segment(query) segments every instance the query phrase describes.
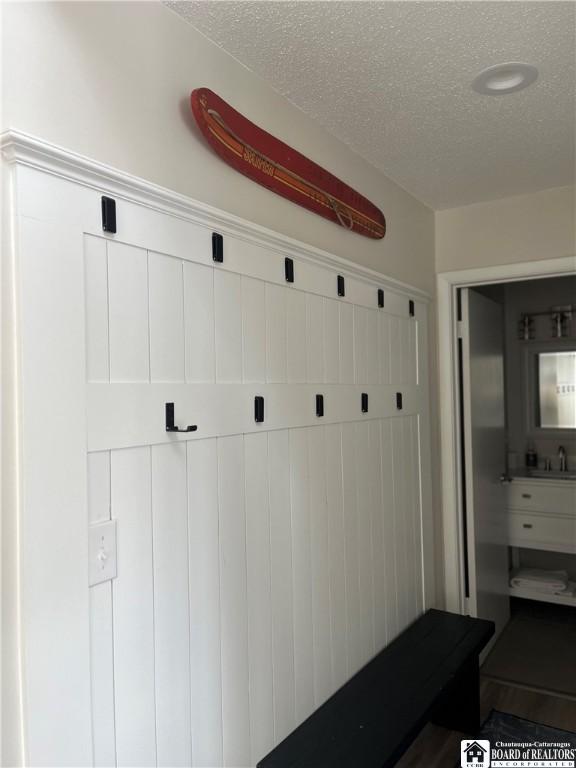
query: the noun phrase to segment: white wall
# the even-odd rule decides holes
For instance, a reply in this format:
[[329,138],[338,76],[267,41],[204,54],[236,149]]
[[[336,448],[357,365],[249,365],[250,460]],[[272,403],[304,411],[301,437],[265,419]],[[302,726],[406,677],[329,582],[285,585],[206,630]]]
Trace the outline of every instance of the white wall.
[[518,196],[436,212],[435,251],[436,271],[439,272],[564,257],[576,254],[576,219],[574,186],[544,190],[534,194]]
[[[434,263],[434,213],[380,173],[231,57],[158,2],[2,3],[3,25],[2,129],[19,129],[334,253],[426,290],[433,291]],[[389,231],[383,241],[373,241],[349,232],[265,190],[231,169],[212,153],[193,123],[188,101],[191,89],[208,86],[257,124],[319,163],[378,205],[386,216]]]

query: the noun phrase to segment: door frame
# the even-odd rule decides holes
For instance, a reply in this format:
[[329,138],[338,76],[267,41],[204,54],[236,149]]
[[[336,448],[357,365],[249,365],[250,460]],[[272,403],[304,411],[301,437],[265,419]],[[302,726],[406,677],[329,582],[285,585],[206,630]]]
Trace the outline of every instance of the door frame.
[[463,546],[461,461],[460,444],[460,430],[457,340],[458,334],[457,289],[500,283],[565,276],[576,273],[576,255],[559,258],[444,272],[437,274],[438,382],[439,386],[442,520],[444,563],[444,589],[446,610],[458,613],[467,613],[467,601],[465,594]]

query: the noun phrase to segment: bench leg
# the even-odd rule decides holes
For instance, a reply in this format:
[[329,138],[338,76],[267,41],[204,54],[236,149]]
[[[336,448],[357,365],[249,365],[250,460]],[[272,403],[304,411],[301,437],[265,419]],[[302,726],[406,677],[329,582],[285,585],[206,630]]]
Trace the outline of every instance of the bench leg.
[[465,665],[443,695],[434,714],[432,720],[435,724],[471,735],[476,735],[480,728],[480,704],[479,665],[478,658],[474,658]]

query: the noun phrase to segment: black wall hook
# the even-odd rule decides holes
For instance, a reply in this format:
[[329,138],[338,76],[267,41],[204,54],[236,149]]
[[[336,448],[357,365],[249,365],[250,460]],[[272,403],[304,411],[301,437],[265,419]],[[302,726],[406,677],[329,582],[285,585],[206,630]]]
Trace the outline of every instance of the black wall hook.
[[117,232],[116,219],[116,203],[114,199],[109,197],[103,196],[101,199],[102,225],[103,232],[115,233]]
[[264,422],[264,396],[255,396],[254,401],[254,412],[255,422],[260,423]]
[[197,425],[190,425],[185,428],[180,428],[174,424],[174,403],[166,403],[165,406],[166,432],[192,432],[197,430]]
[[286,282],[290,283],[294,283],[294,264],[293,259],[286,257],[285,260],[285,278]]
[[220,233],[212,232],[212,253],[213,261],[217,263],[222,263],[224,259],[223,248],[223,237]]

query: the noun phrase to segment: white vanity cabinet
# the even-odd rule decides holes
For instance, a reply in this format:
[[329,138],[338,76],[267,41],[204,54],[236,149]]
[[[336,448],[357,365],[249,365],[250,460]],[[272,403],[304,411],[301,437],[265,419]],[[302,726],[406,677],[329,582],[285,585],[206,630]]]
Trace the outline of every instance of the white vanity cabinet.
[[514,478],[508,487],[507,514],[508,537],[510,546],[571,553],[576,553],[576,482],[571,480],[563,480],[523,478]]
[[[576,481],[566,479],[514,478],[507,488],[507,507],[506,511],[508,538],[515,566],[519,563],[519,549],[532,549],[576,555]],[[570,595],[539,595],[511,587],[510,594],[515,596],[568,604],[576,606],[576,589]]]

